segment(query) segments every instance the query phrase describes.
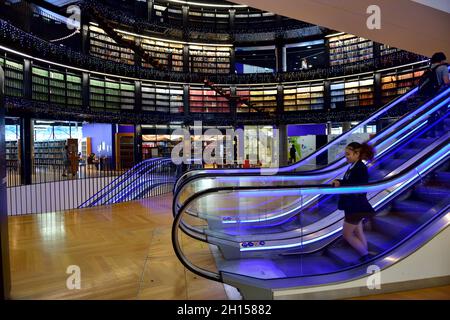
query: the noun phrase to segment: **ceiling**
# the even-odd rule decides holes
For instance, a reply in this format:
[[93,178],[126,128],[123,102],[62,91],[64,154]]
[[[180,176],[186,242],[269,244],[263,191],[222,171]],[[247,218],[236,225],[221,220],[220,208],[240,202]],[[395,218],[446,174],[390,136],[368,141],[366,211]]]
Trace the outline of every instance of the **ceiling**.
[[[342,0],[338,1],[334,0],[234,0],[233,2],[245,5],[321,26],[335,30],[353,34],[395,47],[430,57],[434,52],[443,51],[450,57],[450,43],[448,35],[450,28],[450,15],[447,11],[449,0],[442,0],[438,1],[430,0]],[[378,5],[381,11],[381,28],[372,30],[368,28],[366,23],[369,16],[366,12],[369,5]]]

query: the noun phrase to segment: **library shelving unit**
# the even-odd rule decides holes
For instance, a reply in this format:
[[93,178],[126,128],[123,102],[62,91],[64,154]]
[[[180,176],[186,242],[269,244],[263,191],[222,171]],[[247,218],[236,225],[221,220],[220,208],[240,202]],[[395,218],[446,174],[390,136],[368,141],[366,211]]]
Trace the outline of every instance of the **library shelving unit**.
[[190,112],[195,113],[225,113],[230,112],[230,106],[229,102],[226,98],[219,95],[214,90],[210,90],[203,87],[191,86],[189,93],[189,100]]
[[380,56],[384,56],[400,51],[399,49],[390,46],[385,44],[381,44],[380,49]]
[[319,110],[324,108],[324,87],[322,83],[318,84],[312,84],[286,85],[284,89],[284,111],[290,111],[313,110]]
[[[248,87],[245,86],[238,86],[237,89],[237,95],[249,101],[252,106],[261,110],[264,112],[275,112],[277,108],[277,87],[275,86]],[[257,112],[254,108],[249,108],[247,104],[239,102],[237,105],[237,112]]]
[[65,152],[64,147],[66,143],[66,140],[55,140],[51,141],[44,141],[34,142],[34,165],[64,165],[63,157]]
[[411,89],[418,84],[420,77],[424,74],[424,69],[417,68],[415,69],[412,68],[408,70],[398,70],[396,69],[386,73],[382,74],[381,81],[382,102],[383,104],[387,103],[393,99],[405,93]]
[[213,73],[226,74],[230,73],[230,64],[231,48],[228,46],[223,46],[189,45],[190,71],[194,73],[200,73],[207,74]]
[[167,113],[180,113],[184,111],[183,104],[183,88],[181,85],[169,84],[142,83],[142,111],[153,111]]
[[[141,45],[144,50],[149,53],[149,55],[159,61],[159,63],[164,67],[168,69],[170,65],[172,71],[176,71],[183,72],[183,44],[179,43],[169,42],[159,40],[155,40],[146,38],[141,38]],[[141,63],[145,67],[152,67],[147,63]]]
[[107,79],[102,79],[90,78],[90,106],[94,109],[107,109],[111,111],[117,111],[121,109],[132,110],[134,107],[134,83],[121,82]]
[[340,81],[332,82],[330,87],[331,89],[331,108],[335,108],[339,106],[352,107],[357,107],[370,106],[374,105],[374,82],[373,78],[362,78],[351,79],[347,79]]
[[365,60],[373,58],[373,41],[372,41],[359,37],[349,34],[342,34],[344,35],[335,36],[330,38],[329,41],[330,65],[332,66],[348,64],[354,63]]
[[84,137],[81,141],[81,153],[83,161],[86,163],[89,156],[92,152],[92,148],[91,139],[90,137]]
[[49,71],[45,69],[33,66],[32,69],[32,99],[38,101],[49,101]]
[[20,143],[17,139],[16,141],[5,141],[6,151],[6,164],[8,168],[18,169],[18,167],[20,156]]
[[50,71],[49,74],[49,90],[50,102],[57,104],[62,104],[62,105],[66,104],[66,84],[65,77],[64,73],[56,71]]
[[81,76],[80,76],[73,74],[66,74],[66,79],[67,101],[67,105],[72,108],[80,108],[82,105],[82,81]]
[[198,9],[192,6],[189,11],[189,23],[200,26],[206,26],[212,28],[222,29],[226,29],[229,23],[229,13],[223,10],[218,12],[214,7],[213,9],[205,8]]
[[0,64],[4,69],[5,78],[4,87],[5,95],[17,97],[23,97],[23,64],[12,60],[1,57],[0,60]]
[[123,169],[127,169],[131,168],[134,164],[134,133],[116,133],[115,145],[116,149],[116,169],[120,170]]
[[[132,50],[128,48],[123,47],[117,44],[113,39],[108,36],[104,30],[90,24],[89,29],[90,53],[94,56],[104,59],[121,63],[129,64],[130,65],[134,65],[134,55]],[[126,35],[122,35],[127,39],[134,40],[133,36]]]

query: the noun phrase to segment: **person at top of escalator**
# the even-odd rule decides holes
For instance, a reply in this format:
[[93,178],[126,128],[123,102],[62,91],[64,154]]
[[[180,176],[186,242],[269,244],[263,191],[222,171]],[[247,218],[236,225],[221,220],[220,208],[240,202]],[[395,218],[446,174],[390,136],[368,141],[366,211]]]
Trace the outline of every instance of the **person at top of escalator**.
[[431,68],[435,71],[439,88],[441,89],[446,86],[450,84],[449,76],[448,65],[446,62],[446,57],[444,53],[442,52],[438,52],[433,54],[431,58]]
[[[371,256],[368,250],[367,241],[363,229],[363,220],[373,216],[375,212],[370,203],[368,202],[366,193],[361,193],[357,194],[343,194],[339,196],[338,207],[339,210],[344,210],[345,216],[343,230],[343,237],[361,256],[360,260],[365,261]],[[365,143],[361,144],[357,142],[353,142],[348,144],[345,150],[345,157],[350,165],[343,178],[334,180],[331,184],[335,187],[346,186],[354,186],[367,184],[369,179],[368,170],[363,160],[373,160],[375,152],[371,146]]]

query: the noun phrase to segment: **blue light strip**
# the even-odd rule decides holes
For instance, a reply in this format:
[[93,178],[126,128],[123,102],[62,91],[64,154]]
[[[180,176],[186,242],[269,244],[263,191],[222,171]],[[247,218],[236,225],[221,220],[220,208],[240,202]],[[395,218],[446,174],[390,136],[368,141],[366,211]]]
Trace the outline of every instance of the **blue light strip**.
[[[403,185],[407,184],[411,181],[419,177],[420,179],[420,174],[427,171],[440,161],[450,155],[450,146],[448,145],[440,150],[431,157],[420,164],[415,170],[411,170],[406,176],[408,182],[400,181]],[[335,190],[328,188],[323,188],[319,190],[320,194],[330,194],[355,193],[365,193],[377,191],[381,191],[399,183],[398,181],[406,178],[401,176],[388,183],[373,186],[359,187],[344,187],[334,188]],[[240,248],[240,251],[270,250],[273,249],[285,249],[312,243],[319,241],[336,233],[343,229],[340,227],[335,230],[314,239],[313,239],[299,243],[293,243],[285,245],[280,245],[261,247]],[[381,200],[385,201],[390,198],[389,195]],[[337,190],[346,188],[348,190]]]

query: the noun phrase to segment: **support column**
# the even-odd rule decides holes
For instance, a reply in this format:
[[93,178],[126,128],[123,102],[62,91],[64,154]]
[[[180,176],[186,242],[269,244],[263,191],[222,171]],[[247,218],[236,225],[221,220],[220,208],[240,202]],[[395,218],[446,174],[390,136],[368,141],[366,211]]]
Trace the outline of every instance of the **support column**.
[[154,0],[147,0],[147,21],[151,22],[153,19],[153,13],[154,9],[153,8],[154,4]]
[[82,75],[82,106],[83,110],[89,110],[90,108],[90,77],[89,73],[83,72]]
[[324,110],[330,110],[331,108],[331,85],[329,80],[325,80],[324,83]]
[[383,103],[382,102],[382,93],[381,86],[382,88],[381,79],[381,73],[377,72],[375,73],[374,74],[374,106],[377,108],[381,107]]
[[283,124],[282,125],[278,125],[279,137],[279,165],[280,167],[288,165],[288,142],[287,129],[287,125]]
[[189,84],[185,84],[184,86],[183,84],[183,102],[184,116],[187,117],[190,115],[189,95]]
[[141,112],[142,110],[142,86],[141,81],[137,80],[135,82],[135,93],[134,91],[135,98],[135,102],[134,111],[137,112]]
[[188,27],[189,23],[189,7],[187,6],[182,6],[182,16],[183,34],[183,38],[186,42],[188,40],[189,36],[187,32]]
[[233,30],[234,30],[235,25],[235,21],[236,9],[229,9],[229,26],[228,26],[230,31]]
[[32,158],[33,140],[33,136],[32,121],[30,117],[22,117],[21,120],[20,132],[21,154],[20,160],[21,180],[21,185],[28,185],[32,184]]
[[26,99],[31,100],[32,98],[32,71],[31,66],[32,68],[32,61],[28,59],[24,59],[23,76],[23,97]]
[[[230,99],[230,112],[233,120],[233,124],[235,124],[237,116],[237,100],[233,98],[234,99]],[[230,96],[232,97],[236,97],[237,95],[237,90],[235,85],[230,85]]]
[[230,51],[230,73],[234,74],[235,72],[235,47],[233,46]]
[[190,60],[189,51],[189,45],[185,44],[183,46],[183,72],[188,73],[190,73],[191,72],[189,64],[189,58]]
[[[141,67],[142,65],[142,60],[140,56],[135,52],[134,55],[134,65],[138,67]],[[135,39],[135,43],[136,47],[140,47],[141,43],[141,39],[136,37]]]
[[89,15],[82,12],[81,17],[80,26],[81,24],[81,49],[83,54],[89,54],[90,48],[90,44],[89,23]]
[[10,267],[9,256],[9,247],[8,224],[7,206],[6,163],[5,129],[5,124],[4,93],[4,71],[0,65],[0,248],[1,252],[0,257],[0,299],[3,300],[9,299],[11,287]]
[[142,161],[142,126],[139,124],[138,124],[134,126],[134,163],[136,164]]
[[279,37],[278,36],[275,40],[275,50],[276,68],[275,72],[282,72],[283,68],[283,51],[284,43],[283,38]]

